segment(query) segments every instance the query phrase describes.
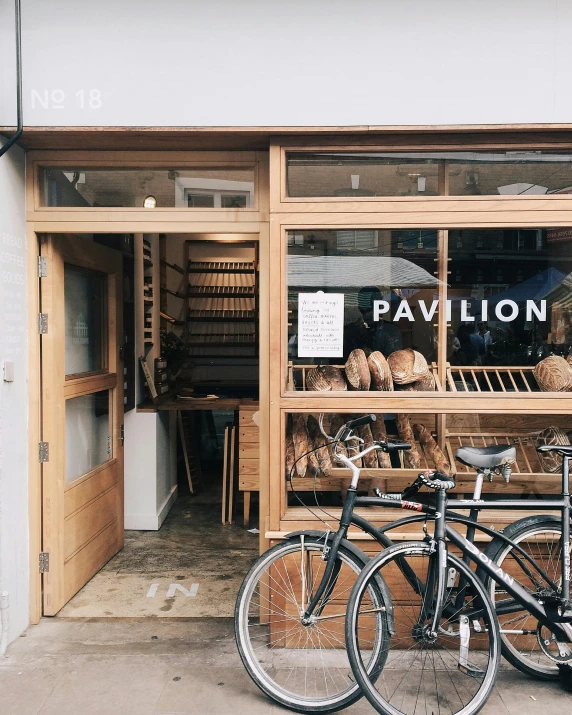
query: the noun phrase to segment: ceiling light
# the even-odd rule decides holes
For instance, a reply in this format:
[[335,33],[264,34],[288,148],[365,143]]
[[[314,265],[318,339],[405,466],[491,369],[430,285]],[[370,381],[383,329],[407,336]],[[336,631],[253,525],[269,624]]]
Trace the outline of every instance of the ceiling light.
[[155,197],[151,195],[149,195],[144,199],[143,206],[144,208],[149,209],[153,209],[156,207],[157,201]]

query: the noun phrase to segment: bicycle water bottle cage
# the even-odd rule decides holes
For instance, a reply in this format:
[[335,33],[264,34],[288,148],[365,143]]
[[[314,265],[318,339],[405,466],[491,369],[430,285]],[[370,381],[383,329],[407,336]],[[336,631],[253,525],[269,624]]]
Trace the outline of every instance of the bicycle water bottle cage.
[[444,475],[438,472],[426,471],[428,472],[423,472],[418,475],[420,480],[427,486],[432,489],[439,490],[443,489],[447,491],[454,488],[456,486],[455,482]]

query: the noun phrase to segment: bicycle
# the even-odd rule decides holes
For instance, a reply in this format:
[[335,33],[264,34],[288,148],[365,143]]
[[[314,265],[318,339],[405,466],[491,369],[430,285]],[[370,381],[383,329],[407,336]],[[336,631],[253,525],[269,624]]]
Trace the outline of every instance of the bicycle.
[[[355,489],[348,493],[338,531],[295,532],[260,557],[245,578],[237,599],[235,614],[235,628],[238,650],[247,671],[259,688],[283,706],[311,712],[328,712],[350,705],[362,696],[352,677],[340,623],[345,617],[344,600],[357,575],[370,559],[346,537],[350,523],[357,526],[386,548],[394,544],[386,533],[403,525],[433,517],[418,513],[378,529],[353,511],[356,505],[378,504],[380,498],[394,497],[402,508],[413,508],[408,500],[420,490],[426,477],[421,475],[401,494],[358,498]],[[489,448],[461,448],[459,458],[478,463],[473,500],[457,502],[459,508],[472,510],[469,517],[451,513],[449,519],[468,525],[467,537],[473,539],[475,527],[489,535],[498,552],[497,532],[475,522],[478,512],[484,505],[480,500],[483,481],[499,471],[508,482],[511,462],[515,457],[515,447],[500,446]],[[373,449],[383,449],[388,452],[410,448],[409,443],[388,441],[375,443],[350,459],[338,453],[338,460],[351,469],[357,486],[359,471],[353,463]],[[366,416],[345,424],[331,442],[336,446],[352,439],[352,429],[371,420],[372,416]],[[381,581],[371,587],[369,596],[373,601],[382,597],[384,585]],[[530,517],[516,532],[526,535],[527,527],[539,527]],[[371,669],[384,653],[373,649],[369,662]],[[383,623],[378,619],[372,642],[378,643]],[[520,651],[515,647],[514,663],[519,667]],[[296,583],[288,576],[292,572],[298,574]],[[294,665],[297,658],[304,662],[305,667]],[[339,575],[344,565],[346,569],[343,581]],[[280,624],[291,626],[279,631]],[[301,636],[305,631],[312,636]]]
[[[560,521],[540,516],[512,525],[511,533],[537,537],[543,534],[557,534],[561,578],[552,578],[520,544],[505,533],[496,533],[495,543],[482,552],[470,541],[451,527],[448,508],[459,507],[459,500],[448,500],[447,494],[456,484],[443,475],[425,475],[425,484],[436,493],[435,506],[411,502],[408,507],[433,517],[434,533],[430,536],[425,525],[424,540],[394,545],[372,559],[364,568],[352,588],[346,614],[346,646],[353,673],[369,702],[380,714],[397,715],[436,711],[469,715],[479,711],[492,691],[499,665],[502,638],[497,613],[503,618],[504,644],[512,647],[511,656],[524,671],[545,678],[553,676],[543,663],[540,667],[506,639],[513,634],[536,639],[543,654],[561,673],[568,688],[572,661],[572,603],[570,599],[570,524],[569,461],[572,456],[572,447],[542,445],[538,452],[557,451],[562,457],[562,493],[559,499],[519,502],[504,500],[487,503],[487,508],[532,508],[560,510]],[[361,633],[373,616],[386,619],[381,631],[386,637],[381,658],[370,668],[363,663],[369,652],[367,642],[362,640]],[[388,587],[379,594],[387,600],[372,608],[364,593],[381,579]],[[511,621],[521,623],[524,617],[536,623],[535,629],[507,628]],[[399,506],[399,500],[383,498],[373,499],[379,506]],[[513,557],[511,572],[503,568],[508,553]],[[463,561],[449,551],[449,542],[463,555]],[[469,568],[468,561],[477,563],[477,574]]]

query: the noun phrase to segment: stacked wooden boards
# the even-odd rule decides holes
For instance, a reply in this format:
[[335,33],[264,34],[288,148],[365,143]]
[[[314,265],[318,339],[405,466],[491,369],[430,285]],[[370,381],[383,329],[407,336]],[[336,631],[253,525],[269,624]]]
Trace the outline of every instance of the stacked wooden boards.
[[244,399],[240,401],[238,420],[238,461],[239,465],[238,469],[239,475],[238,485],[239,491],[244,492],[244,524],[246,528],[249,524],[252,492],[258,492],[260,480],[259,461],[259,429],[253,417],[259,411],[259,403],[254,400]]

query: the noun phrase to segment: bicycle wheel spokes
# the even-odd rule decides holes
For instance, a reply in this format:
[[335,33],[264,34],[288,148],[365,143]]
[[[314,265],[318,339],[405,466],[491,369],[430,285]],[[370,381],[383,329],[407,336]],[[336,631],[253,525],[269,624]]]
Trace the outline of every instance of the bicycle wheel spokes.
[[[303,623],[302,616],[319,586],[327,565],[323,558],[323,542],[307,539],[293,541],[277,547],[268,558],[262,557],[246,579],[237,604],[237,640],[243,661],[254,680],[264,691],[276,700],[291,707],[326,712],[349,704],[360,697],[359,689],[352,674],[345,646],[345,615],[350,592],[363,565],[354,555],[342,548],[334,572],[336,576],[308,624]],[[370,618],[371,624],[367,638],[368,654],[363,655],[366,663],[380,655],[381,634],[383,611]],[[364,602],[371,611],[379,608],[381,602],[375,586],[364,595]]]
[[[430,632],[436,586],[433,581],[433,592],[419,593],[419,583],[423,584],[423,592],[427,591],[431,564],[437,555],[430,555],[429,548],[404,549],[400,546],[388,550],[377,559],[377,568],[370,574],[376,574],[384,580],[390,591],[393,609],[393,632],[383,645],[387,657],[385,665],[367,675],[362,663],[358,663],[354,671],[369,700],[380,713],[412,715],[435,712],[443,715],[476,712],[490,692],[498,664],[499,646],[495,639],[496,625],[495,617],[482,586],[475,588],[475,580],[456,562],[449,562],[445,607],[437,635]],[[348,648],[354,667],[355,646],[360,644],[362,629],[367,627],[367,612],[361,598],[370,577],[365,576],[356,587],[348,616]],[[415,583],[405,575],[412,572],[418,577]],[[458,598],[459,588],[465,582],[463,597]]]

